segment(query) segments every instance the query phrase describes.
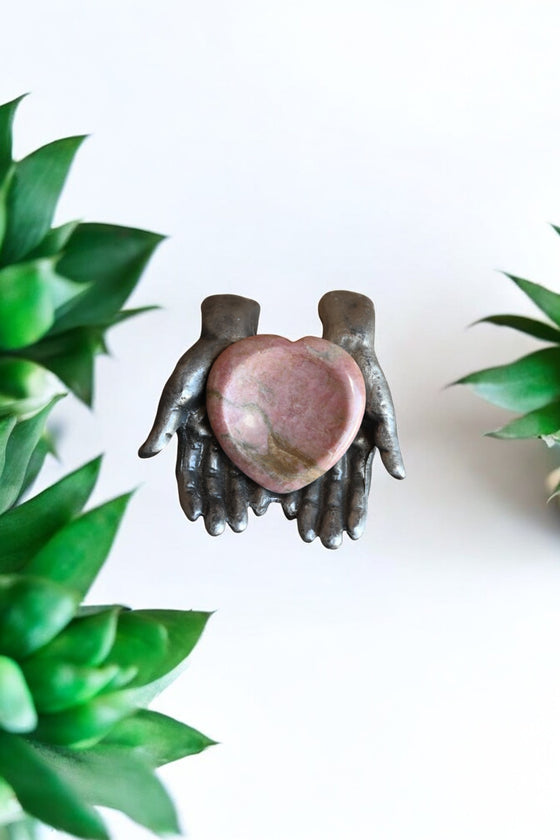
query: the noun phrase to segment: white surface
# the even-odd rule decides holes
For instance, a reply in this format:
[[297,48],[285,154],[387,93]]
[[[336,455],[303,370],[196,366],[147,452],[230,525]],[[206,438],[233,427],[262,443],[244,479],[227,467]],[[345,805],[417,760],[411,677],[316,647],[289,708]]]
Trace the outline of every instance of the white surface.
[[[17,118],[18,154],[61,135],[93,131],[76,164],[60,210],[60,221],[76,217],[142,226],[171,234],[153,260],[133,304],[162,303],[166,310],[123,325],[110,336],[115,360],[100,360],[95,414],[69,402],[57,414],[66,428],[62,466],[51,465],[44,479],[52,479],[103,449],[108,453],[96,500],[141,483],[107,568],[95,586],[94,600],[157,606],[217,609],[184,677],[164,696],[160,707],[222,741],[220,746],[164,770],[190,840],[495,840],[499,838],[558,840],[560,825],[557,791],[560,768],[560,569],[558,512],[545,504],[544,477],[553,460],[537,443],[507,444],[480,435],[506,417],[461,389],[443,390],[443,385],[474,368],[511,359],[536,346],[529,340],[485,325],[465,333],[465,325],[491,312],[532,312],[529,302],[494,269],[502,268],[558,288],[560,242],[546,222],[560,222],[560,9],[555,2],[320,2],[313,0],[226,3],[21,0],[3,8],[0,102],[32,89]],[[349,288],[372,295],[378,312],[378,351],[393,389],[409,478],[398,484],[376,462],[367,536],[334,552],[303,544],[278,509],[251,523],[243,536],[206,537],[202,523],[188,524],[177,505],[173,474],[174,446],[153,461],[140,462],[135,453],[151,423],[159,391],[176,359],[199,333],[198,304],[209,293],[230,291],[258,298],[262,306],[261,330],[297,337],[318,331],[316,301],[329,288]],[[110,818],[118,840],[149,836],[120,817]]]

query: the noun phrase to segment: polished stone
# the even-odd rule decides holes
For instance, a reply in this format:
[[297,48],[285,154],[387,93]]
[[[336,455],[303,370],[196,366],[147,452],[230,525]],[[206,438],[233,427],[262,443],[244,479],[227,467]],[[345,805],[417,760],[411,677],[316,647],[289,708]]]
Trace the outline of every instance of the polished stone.
[[299,489],[315,480],[337,462],[352,443],[362,421],[365,405],[365,388],[362,374],[354,359],[339,346],[316,337],[306,337],[294,342],[275,335],[257,335],[236,342],[221,353],[212,366],[207,383],[207,409],[211,426],[222,448],[239,469],[269,491],[284,493]]

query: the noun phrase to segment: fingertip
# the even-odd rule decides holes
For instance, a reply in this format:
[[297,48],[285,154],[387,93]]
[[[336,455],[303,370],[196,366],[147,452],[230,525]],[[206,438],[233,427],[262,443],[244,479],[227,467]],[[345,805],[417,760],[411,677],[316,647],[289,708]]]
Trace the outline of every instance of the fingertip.
[[160,450],[155,448],[147,441],[142,444],[138,450],[138,456],[143,459],[151,458],[152,457],[159,453]]
[[158,454],[167,444],[172,437],[174,433],[166,431],[158,434],[151,433],[146,440],[140,447],[138,451],[139,458],[149,458]]
[[391,469],[390,474],[396,479],[401,480],[406,478],[406,471],[404,466],[405,465],[401,463],[392,470]]
[[401,480],[406,477],[406,472],[400,452],[396,453],[388,450],[381,450],[380,453],[382,461],[388,473],[396,479]]
[[247,527],[248,523],[248,519],[247,512],[245,511],[239,513],[235,518],[231,517],[228,523],[231,529],[234,533],[241,533],[245,531]]
[[206,530],[212,536],[218,536],[224,533],[226,523],[225,516],[225,511],[221,510],[214,510],[207,513],[204,519]]
[[293,491],[280,499],[283,512],[287,519],[292,520],[298,515],[300,496],[300,491]]
[[302,540],[307,543],[310,543],[314,541],[317,535],[316,531],[312,527],[306,526],[302,526],[298,524],[299,534]]
[[342,544],[343,540],[343,531],[336,531],[325,534],[321,534],[321,541],[324,547],[330,550],[335,550],[339,548]]

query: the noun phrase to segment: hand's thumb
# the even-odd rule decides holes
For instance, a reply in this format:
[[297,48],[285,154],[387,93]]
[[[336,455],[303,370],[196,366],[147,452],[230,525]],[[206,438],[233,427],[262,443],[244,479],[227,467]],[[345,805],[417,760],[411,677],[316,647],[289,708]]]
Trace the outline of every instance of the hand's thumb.
[[139,457],[144,458],[152,457],[157,454],[166,446],[178,427],[180,422],[179,412],[175,410],[170,412],[163,411],[160,405],[153,426],[146,440],[140,447],[138,451]]

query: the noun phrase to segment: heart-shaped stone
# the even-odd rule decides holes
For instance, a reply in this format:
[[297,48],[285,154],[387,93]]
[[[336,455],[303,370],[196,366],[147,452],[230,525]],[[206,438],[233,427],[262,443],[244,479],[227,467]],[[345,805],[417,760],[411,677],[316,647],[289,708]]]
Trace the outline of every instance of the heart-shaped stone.
[[240,470],[269,491],[287,493],[301,488],[314,481],[338,461],[351,444],[361,424],[365,406],[365,385],[360,369],[352,357],[338,345],[316,337],[306,337],[294,342],[275,335],[258,335],[237,341],[220,354],[212,366],[208,379],[206,401],[210,424],[222,448]]

